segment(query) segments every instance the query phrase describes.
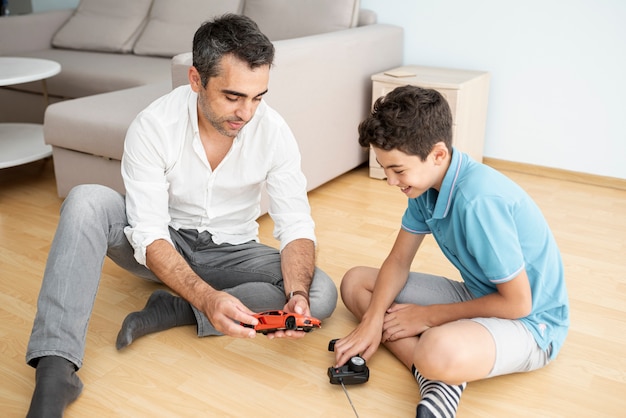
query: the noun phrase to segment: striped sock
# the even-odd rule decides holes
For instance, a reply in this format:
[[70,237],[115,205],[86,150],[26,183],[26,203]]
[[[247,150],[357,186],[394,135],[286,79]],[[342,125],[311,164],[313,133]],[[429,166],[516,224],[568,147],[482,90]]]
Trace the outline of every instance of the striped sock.
[[460,401],[461,395],[467,384],[455,385],[449,385],[440,381],[436,381],[425,379],[413,365],[412,371],[419,385],[421,398],[422,398],[417,407],[416,414],[417,418],[452,418],[456,416],[456,412]]

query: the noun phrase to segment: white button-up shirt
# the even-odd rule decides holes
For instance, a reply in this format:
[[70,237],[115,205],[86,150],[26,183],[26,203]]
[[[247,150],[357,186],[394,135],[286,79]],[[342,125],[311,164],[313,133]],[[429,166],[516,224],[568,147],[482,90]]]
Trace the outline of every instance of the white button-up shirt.
[[299,149],[291,131],[281,116],[263,101],[259,105],[254,116],[239,133],[227,154],[217,167],[212,171],[199,136],[197,109],[197,94],[188,86],[182,86],[156,101],[139,114],[128,129],[122,161],[122,173],[126,189],[126,208],[129,225],[125,229],[126,236],[134,249],[136,261],[146,265],[146,247],[159,238],[171,242],[168,226],[178,229],[193,229],[210,232],[215,243],[239,244],[258,239],[258,225],[256,220],[260,214],[260,201],[264,184],[270,200],[269,213],[274,222],[274,237],[279,240],[281,249],[294,239],[305,238],[315,241],[314,226],[306,193],[306,180],[301,170]]

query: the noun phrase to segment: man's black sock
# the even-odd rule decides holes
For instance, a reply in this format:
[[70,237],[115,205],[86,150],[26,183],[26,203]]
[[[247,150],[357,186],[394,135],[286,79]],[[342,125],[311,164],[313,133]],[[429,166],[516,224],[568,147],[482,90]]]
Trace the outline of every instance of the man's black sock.
[[187,301],[179,297],[173,295],[163,290],[157,290],[152,294],[143,310],[129,314],[125,319],[118,334],[115,347],[119,350],[131,344],[135,339],[148,334],[165,330],[178,326],[198,324],[191,306]]
[[440,381],[429,380],[423,377],[416,368],[412,365],[412,371],[418,382],[422,399],[418,404],[416,411],[417,418],[451,418],[455,417],[460,401],[461,395],[467,384],[455,385],[449,385]]
[[82,390],[83,385],[76,373],[74,364],[64,358],[56,356],[48,356],[40,358],[36,369],[36,384],[28,413],[26,418],[31,418],[44,417],[49,418],[62,417],[65,409],[68,405],[78,398]]

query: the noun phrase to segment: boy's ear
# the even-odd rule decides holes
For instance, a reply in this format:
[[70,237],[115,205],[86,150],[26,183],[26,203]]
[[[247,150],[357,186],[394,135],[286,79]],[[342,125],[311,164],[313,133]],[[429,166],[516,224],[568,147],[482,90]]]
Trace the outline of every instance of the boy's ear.
[[444,162],[445,162],[449,155],[449,151],[447,147],[443,141],[440,141],[434,145],[431,154],[435,163],[436,164],[440,164]]

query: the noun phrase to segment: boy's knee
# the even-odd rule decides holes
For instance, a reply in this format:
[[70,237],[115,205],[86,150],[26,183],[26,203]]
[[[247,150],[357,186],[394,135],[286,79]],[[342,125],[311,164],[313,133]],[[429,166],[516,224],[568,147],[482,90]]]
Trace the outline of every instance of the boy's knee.
[[360,267],[353,267],[346,272],[343,277],[341,281],[340,289],[342,295],[352,294],[355,289],[356,288],[361,286],[363,276]]
[[341,281],[340,290],[343,301],[350,311],[354,312],[354,305],[360,298],[357,296],[365,292],[371,293],[376,279],[376,270],[365,267],[353,267],[345,273]]
[[445,333],[439,332],[438,328],[433,328],[423,333],[419,341],[414,357],[414,362],[415,366],[425,378],[433,380],[448,381],[451,376],[450,372],[458,369],[462,361],[462,350],[459,350],[458,346],[445,337]]

